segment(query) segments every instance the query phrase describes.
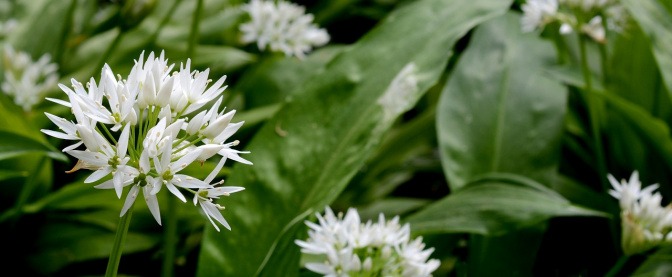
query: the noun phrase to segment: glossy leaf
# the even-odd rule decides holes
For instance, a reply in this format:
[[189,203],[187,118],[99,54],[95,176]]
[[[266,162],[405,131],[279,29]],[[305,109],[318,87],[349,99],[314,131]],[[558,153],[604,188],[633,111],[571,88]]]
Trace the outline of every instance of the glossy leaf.
[[15,133],[4,131],[0,131],[0,160],[6,159],[31,153],[43,153],[50,157],[50,158],[66,162],[70,160],[65,155],[50,145],[42,143],[31,138]]
[[487,178],[465,187],[409,217],[407,221],[413,226],[413,231],[418,234],[433,233],[472,233],[486,235],[496,235],[535,225],[555,216],[605,216],[606,214],[574,205],[555,192],[533,181],[522,176],[513,176],[503,175],[507,178]]
[[667,247],[662,247],[653,253],[649,255],[647,259],[629,276],[638,277],[661,277],[668,276],[672,275],[672,247],[666,246]]
[[566,100],[566,90],[556,81],[545,76],[541,70],[545,64],[553,61],[554,53],[552,45],[531,34],[521,34],[519,16],[509,15],[484,25],[476,31],[468,49],[463,54],[441,95],[437,116],[437,129],[443,168],[452,190],[459,189],[476,176],[490,172],[507,172],[525,175],[541,182],[548,183],[552,180],[557,168]]
[[[291,275],[298,272],[298,247],[293,243],[295,231],[303,228],[302,219],[307,215],[322,209],[337,197],[368,156],[397,116],[411,108],[424,91],[436,83],[446,64],[452,45],[475,25],[508,9],[511,1],[479,0],[464,0],[448,2],[440,0],[427,0],[410,3],[395,11],[375,29],[351,48],[335,57],[325,69],[300,87],[293,98],[258,132],[248,148],[253,166],[236,166],[227,184],[244,185],[247,190],[221,203],[227,206],[224,215],[232,226],[232,232],[218,233],[209,228],[206,232],[199,261],[198,276],[225,275],[252,276],[256,274]],[[406,82],[405,87],[398,87],[400,82]]]
[[668,93],[672,93],[672,50],[669,45],[672,45],[672,7],[667,0],[623,0],[623,4],[636,20],[648,37],[653,49],[653,53],[660,68],[663,79],[666,84]]

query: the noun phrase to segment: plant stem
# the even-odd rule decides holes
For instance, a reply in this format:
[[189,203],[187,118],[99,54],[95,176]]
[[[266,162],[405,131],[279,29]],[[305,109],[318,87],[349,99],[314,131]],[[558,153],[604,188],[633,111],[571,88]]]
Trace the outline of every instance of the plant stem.
[[[172,277],[174,272],[174,266],[177,231],[177,199],[171,197],[168,200],[168,215],[164,237],[164,252],[162,272],[162,276],[167,277]],[[198,0],[192,17],[192,21],[187,50],[187,57],[192,57],[194,53],[198,37],[198,31],[203,2],[202,0]]]
[[176,197],[170,197],[168,200],[168,215],[165,228],[164,237],[164,252],[162,272],[162,277],[170,277],[174,276],[174,269],[173,269],[175,257],[175,252],[177,240],[177,209],[176,207],[178,203]]
[[121,29],[117,28],[118,33],[117,33],[115,37],[108,47],[103,55],[102,55],[100,60],[98,64],[94,69],[95,70],[101,70],[106,61],[107,60],[108,60],[111,54],[119,43],[120,42],[123,35],[123,31]]
[[61,65],[63,54],[68,47],[66,45],[68,42],[68,36],[70,29],[72,26],[73,16],[75,11],[77,7],[77,0],[71,0],[69,8],[65,16],[65,20],[60,38],[58,42],[56,50],[54,54],[54,63]]
[[592,83],[592,75],[588,63],[588,59],[586,51],[586,40],[583,35],[579,35],[579,39],[582,71],[585,83],[585,91],[586,93],[585,98],[588,105],[589,117],[593,139],[597,165],[599,175],[599,179],[603,189],[605,191],[609,189],[609,185],[606,181],[607,172],[602,143],[600,127],[600,119],[599,117],[601,109],[601,100],[592,94],[593,90]]
[[116,277],[117,275],[118,268],[122,254],[124,244],[128,231],[133,210],[134,202],[129,209],[120,219],[118,224],[114,242],[112,251],[109,257],[108,263],[105,275],[107,277]]
[[624,255],[622,256],[621,256],[614,266],[605,274],[605,277],[615,277],[621,270],[627,262],[630,256]]
[[187,57],[193,57],[198,38],[199,25],[200,21],[200,16],[203,6],[203,0],[197,0],[195,9],[192,17],[192,21],[187,50]]
[[13,220],[13,225],[22,213],[23,206],[24,206],[39,184],[38,181],[40,177],[40,173],[48,160],[47,156],[42,156],[30,176],[28,176],[24,185],[13,208],[16,213],[11,213]]
[[148,43],[155,44],[156,41],[160,33],[168,22],[175,11],[178,5],[180,4],[181,0],[175,0],[164,17],[162,19],[158,27],[152,35],[151,35],[147,41]]

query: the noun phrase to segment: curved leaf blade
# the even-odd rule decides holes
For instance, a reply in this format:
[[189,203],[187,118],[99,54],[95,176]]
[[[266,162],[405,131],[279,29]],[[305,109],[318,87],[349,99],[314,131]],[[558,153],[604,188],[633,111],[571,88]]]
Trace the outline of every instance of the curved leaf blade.
[[666,85],[668,93],[672,96],[672,49],[668,46],[672,45],[672,5],[659,0],[623,0],[622,3],[633,16],[649,38],[653,51],[655,57]]
[[43,153],[53,159],[65,162],[68,162],[68,158],[64,154],[57,150],[52,146],[38,141],[26,136],[16,133],[0,130],[0,160],[7,159],[31,153]]
[[532,34],[521,34],[518,16],[509,15],[479,27],[445,87],[440,98],[437,120],[437,130],[443,167],[450,186],[454,190],[462,187],[476,176],[490,172],[507,172],[525,175],[543,183],[549,182],[554,178],[557,168],[566,104],[566,90],[557,81],[547,78],[541,70],[546,63],[553,60],[554,49],[551,44]]
[[[461,0],[448,3],[441,0],[425,0],[411,3],[394,12],[375,29],[352,47],[335,57],[324,70],[305,83],[279,112],[258,133],[248,148],[252,153],[249,159],[256,164],[248,167],[237,166],[227,183],[246,186],[246,192],[228,199],[226,217],[234,230],[224,235],[207,229],[199,261],[198,276],[223,275],[248,276],[270,273],[281,267],[284,275],[298,273],[298,248],[292,241],[301,221],[295,218],[312,210],[321,209],[337,197],[357,171],[398,115],[408,110],[429,87],[436,83],[446,64],[452,45],[474,26],[508,9],[511,1],[479,0]],[[263,260],[265,267],[259,268]],[[401,82],[405,88],[398,88]]]
[[473,233],[485,235],[497,235],[531,226],[556,216],[606,216],[607,214],[573,205],[568,201],[553,191],[546,189],[539,189],[541,185],[533,186],[518,182],[514,183],[501,180],[490,180],[468,185],[408,218],[408,222],[413,226],[413,231],[418,234],[439,233]]

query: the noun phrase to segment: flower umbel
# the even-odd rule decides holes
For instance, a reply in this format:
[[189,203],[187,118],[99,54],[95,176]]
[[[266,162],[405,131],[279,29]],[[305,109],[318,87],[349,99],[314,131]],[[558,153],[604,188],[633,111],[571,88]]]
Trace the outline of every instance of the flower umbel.
[[330,38],[326,31],[313,24],[313,16],[310,14],[305,14],[305,8],[295,4],[281,0],[276,2],[263,0],[253,0],[241,8],[248,13],[252,20],[241,25],[240,29],[243,33],[242,42],[247,43],[256,42],[259,49],[264,50],[267,46],[270,51],[281,52],[288,56],[294,56],[302,58],[314,47],[321,46],[327,43]]
[[672,208],[669,206],[661,206],[662,197],[659,192],[653,193],[658,188],[658,184],[650,185],[643,189],[636,170],[627,182],[625,180],[617,181],[612,175],[608,175],[608,179],[613,187],[609,194],[618,199],[621,210],[622,229],[622,247],[625,254],[631,255],[643,252],[658,246],[663,243],[668,242],[672,239]]
[[326,260],[322,263],[307,263],[305,267],[314,272],[328,276],[431,276],[431,273],[439,267],[440,261],[433,259],[428,260],[434,248],[426,249],[421,237],[410,241],[410,228],[409,224],[400,225],[398,216],[387,222],[381,213],[376,223],[370,221],[362,223],[356,209],[350,207],[344,217],[341,213],[337,217],[328,206],[323,216],[317,213],[318,224],[307,221],[306,223],[309,227],[309,237],[306,241],[296,240],[295,243],[300,246],[303,253],[322,256]]
[[[627,24],[628,20],[628,15],[622,5],[615,0],[528,0],[521,7],[524,14],[521,19],[521,29],[525,32],[531,32],[538,29],[542,29],[548,24],[555,22],[559,24],[559,32],[562,34],[568,34],[576,30],[599,43],[605,43],[606,37],[607,29],[617,32],[622,32]],[[606,18],[606,24],[602,23]]]
[[[49,99],[72,109],[76,121],[70,121],[51,114],[45,114],[62,131],[42,130],[47,135],[76,142],[62,150],[79,160],[71,172],[83,169],[95,171],[84,182],[91,183],[112,176],[94,187],[101,189],[114,189],[118,197],[122,196],[124,187],[131,186],[120,214],[121,217],[128,211],[141,191],[152,215],[160,225],[161,219],[157,195],[164,186],[174,196],[185,202],[184,191],[194,194],[195,204],[200,204],[206,216],[219,232],[218,227],[211,217],[230,230],[220,211],[223,207],[212,202],[220,196],[242,190],[225,187],[216,188],[210,183],[220,171],[227,159],[252,164],[238,155],[247,152],[231,149],[238,141],[226,142],[244,122],[231,123],[233,112],[220,111],[221,95],[226,87],[222,87],[225,77],[212,84],[208,77],[209,69],[202,72],[190,70],[190,60],[176,72],[171,72],[175,65],[167,63],[163,53],[156,58],[153,52],[145,59],[142,53],[127,78],[117,77],[109,66],[104,65],[98,83],[92,78],[84,85],[72,79],[72,88],[60,85],[69,100]],[[210,175],[203,180],[180,172],[195,161],[203,162],[218,155],[220,162]],[[211,108],[196,115],[191,114],[218,97],[220,98]],[[85,149],[77,150],[82,144]]]
[[49,54],[42,55],[37,61],[33,61],[29,54],[21,51],[17,52],[11,45],[5,45],[3,53],[4,80],[1,87],[5,94],[13,97],[16,104],[20,106],[26,111],[30,111],[32,107],[42,102],[47,92],[55,88],[59,78],[57,65],[51,62],[51,58]]

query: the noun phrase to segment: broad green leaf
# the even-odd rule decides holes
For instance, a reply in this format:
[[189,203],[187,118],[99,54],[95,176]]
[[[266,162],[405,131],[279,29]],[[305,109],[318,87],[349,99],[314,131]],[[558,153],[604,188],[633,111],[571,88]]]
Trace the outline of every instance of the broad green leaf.
[[668,93],[672,93],[672,48],[669,47],[672,45],[672,6],[668,0],[622,0],[623,4],[636,20],[648,37],[653,49],[653,53],[655,57],[663,79],[666,84]]
[[498,235],[537,224],[555,216],[606,216],[603,213],[576,206],[571,203],[553,191],[524,177],[520,176],[508,181],[495,179],[491,180],[486,179],[466,186],[441,200],[410,216],[407,220],[413,227],[413,231],[418,234],[433,233],[472,233],[484,235]]
[[43,153],[53,159],[59,160],[67,163],[70,160],[64,154],[57,150],[52,146],[22,135],[5,131],[0,131],[0,160],[6,159],[32,153]]
[[613,53],[609,60],[609,65],[607,73],[607,87],[609,91],[618,95],[629,101],[637,104],[646,110],[650,111],[655,116],[663,118],[670,113],[670,102],[664,81],[658,68],[651,47],[650,43],[641,29],[634,25],[633,27],[628,29],[627,35],[622,35],[615,38]]
[[395,197],[390,197],[372,203],[364,207],[358,209],[358,212],[362,220],[370,220],[368,219],[376,220],[381,213],[385,214],[387,219],[389,219],[397,215],[402,216],[408,213],[416,210],[430,203],[432,201],[425,199]]
[[14,46],[16,50],[24,51],[30,53],[33,59],[36,60],[43,54],[51,54],[52,59],[56,54],[57,56],[64,39],[64,29],[67,25],[67,20],[69,9],[73,0],[67,1],[48,1],[40,0],[30,4],[26,17],[22,19],[16,30],[11,33],[8,38],[9,43]]
[[297,92],[296,87],[302,84],[307,80],[324,70],[325,65],[339,53],[345,49],[345,47],[326,47],[313,52],[306,59],[288,58],[283,55],[267,55],[246,72],[236,84],[235,90],[239,92],[244,96],[246,107],[253,107],[264,106],[284,101],[286,97],[291,97],[291,93]]
[[616,118],[627,124],[632,130],[634,135],[639,135],[641,142],[654,150],[651,152],[658,156],[667,163],[668,169],[672,167],[672,139],[669,126],[663,121],[653,116],[648,112],[637,105],[627,101],[615,95],[597,92],[595,93],[604,98]]
[[[115,235],[114,231],[105,230],[95,226],[66,223],[59,223],[45,226],[39,232],[34,243],[39,246],[28,258],[34,270],[38,270],[41,274],[50,275],[69,264],[94,259],[102,259],[108,257],[112,249],[112,245]],[[126,238],[124,250],[124,254],[136,253],[137,252],[147,250],[157,245],[160,241],[160,237],[136,232],[129,232]],[[104,272],[104,268],[99,271]]]
[[[379,146],[366,163],[366,167],[355,176],[347,188],[335,203],[342,202],[357,205],[365,204],[383,198],[395,190],[398,186],[412,178],[419,166],[416,160],[422,159],[425,171],[428,163],[436,163],[440,173],[440,165],[434,154],[436,144],[435,139],[435,120],[436,114],[435,105],[413,119],[399,125],[389,131]],[[434,159],[430,160],[427,156]]]
[[5,170],[0,170],[0,181],[3,181],[9,179],[21,177],[27,177],[29,172],[25,171]]
[[506,272],[505,276],[534,276],[533,270],[539,248],[543,240],[543,236],[546,231],[546,224],[538,224],[521,230],[494,237],[474,234],[470,236],[468,247],[468,261],[463,275],[470,276],[499,276]]
[[554,59],[554,50],[552,45],[532,34],[521,34],[519,16],[509,15],[484,25],[475,32],[468,48],[460,59],[441,96],[437,116],[437,128],[441,158],[448,182],[452,189],[459,189],[476,176],[488,172],[506,172],[522,174],[544,183],[551,183],[557,168],[566,101],[566,90],[556,81],[545,76],[541,70],[544,65]]
[[672,275],[672,246],[667,246],[661,248],[650,255],[646,259],[630,276],[637,277],[663,277]]
[[380,25],[348,50],[335,57],[324,70],[298,88],[291,100],[270,120],[261,129],[246,149],[253,152],[247,156],[255,164],[251,166],[236,165],[227,184],[245,186],[246,190],[222,202],[228,207],[224,213],[233,230],[219,233],[207,228],[199,260],[198,276],[225,275],[252,276],[256,274],[293,275],[298,273],[299,250],[293,242],[296,230],[303,229],[302,220],[305,216],[323,208],[335,199],[366,159],[382,136],[398,116],[412,107],[423,92],[436,83],[445,66],[452,47],[458,39],[476,25],[508,9],[511,1],[479,0],[461,0],[448,3],[441,0],[427,0],[410,3],[389,15]]

